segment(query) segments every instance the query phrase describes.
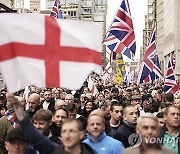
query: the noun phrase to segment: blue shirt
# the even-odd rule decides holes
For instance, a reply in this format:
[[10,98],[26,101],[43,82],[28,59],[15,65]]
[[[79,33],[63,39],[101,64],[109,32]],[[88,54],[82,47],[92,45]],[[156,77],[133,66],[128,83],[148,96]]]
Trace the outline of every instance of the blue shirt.
[[107,136],[105,132],[102,132],[100,136],[98,138],[96,142],[93,142],[91,139],[91,137],[88,133],[87,140],[86,138],[83,142],[87,144],[92,148],[99,154],[121,154],[124,149],[124,148],[123,144],[119,141],[114,139],[111,137]]

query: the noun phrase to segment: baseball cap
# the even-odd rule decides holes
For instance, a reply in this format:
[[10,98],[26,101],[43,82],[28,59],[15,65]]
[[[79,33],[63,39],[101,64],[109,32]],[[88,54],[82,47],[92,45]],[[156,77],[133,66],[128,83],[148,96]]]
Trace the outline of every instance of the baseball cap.
[[8,132],[6,139],[6,141],[10,141],[14,139],[19,139],[25,141],[26,141],[26,140],[20,128],[16,128],[12,129],[12,130]]

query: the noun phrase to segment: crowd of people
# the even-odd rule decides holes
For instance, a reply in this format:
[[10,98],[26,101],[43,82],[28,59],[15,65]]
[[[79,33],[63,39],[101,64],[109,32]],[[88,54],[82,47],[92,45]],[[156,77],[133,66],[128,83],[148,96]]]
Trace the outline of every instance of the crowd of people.
[[180,154],[180,96],[171,94],[173,93],[162,94],[163,82],[159,82],[139,85],[133,83],[128,86],[124,83],[120,85],[115,84],[112,80],[105,82],[96,75],[92,75],[92,79],[96,86],[97,92],[92,94],[88,86],[87,80],[80,90],[74,91],[63,88],[40,88],[34,85],[28,86],[28,93],[23,90],[13,94],[9,93],[7,89],[2,89],[0,93],[0,154],[61,154],[149,154]]

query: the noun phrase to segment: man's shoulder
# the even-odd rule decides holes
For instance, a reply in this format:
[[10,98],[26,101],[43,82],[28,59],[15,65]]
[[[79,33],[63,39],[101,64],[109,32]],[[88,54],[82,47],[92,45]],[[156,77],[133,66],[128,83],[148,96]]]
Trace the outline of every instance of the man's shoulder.
[[123,154],[140,154],[139,146],[134,146],[136,147],[130,147],[125,149],[122,153]]
[[113,138],[114,137],[107,136],[105,137],[106,141],[108,141],[109,144],[116,145],[122,145],[123,146],[122,142],[120,142],[120,141]]
[[161,150],[163,154],[174,154],[174,152],[169,149],[168,149],[165,147],[163,145]]

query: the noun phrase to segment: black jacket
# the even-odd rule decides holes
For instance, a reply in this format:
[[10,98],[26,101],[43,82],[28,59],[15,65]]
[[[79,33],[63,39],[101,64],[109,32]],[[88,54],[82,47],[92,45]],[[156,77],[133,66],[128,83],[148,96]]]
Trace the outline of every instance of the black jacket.
[[[50,110],[53,114],[55,111],[55,107],[54,109],[55,104],[55,100],[53,98],[50,100],[50,104],[48,106],[48,110]],[[41,105],[41,108],[43,108],[43,103],[46,101],[43,101]]]
[[124,122],[121,126],[120,124],[120,127],[117,129],[115,139],[116,139],[122,142],[125,148],[132,146],[132,145],[129,144],[128,139],[130,135],[136,132],[135,130],[135,126],[134,128],[132,127],[131,127]]
[[[81,154],[97,154],[89,145],[85,143],[81,143]],[[61,146],[60,149],[63,150],[64,150],[64,146]],[[56,150],[55,153],[56,154]]]

